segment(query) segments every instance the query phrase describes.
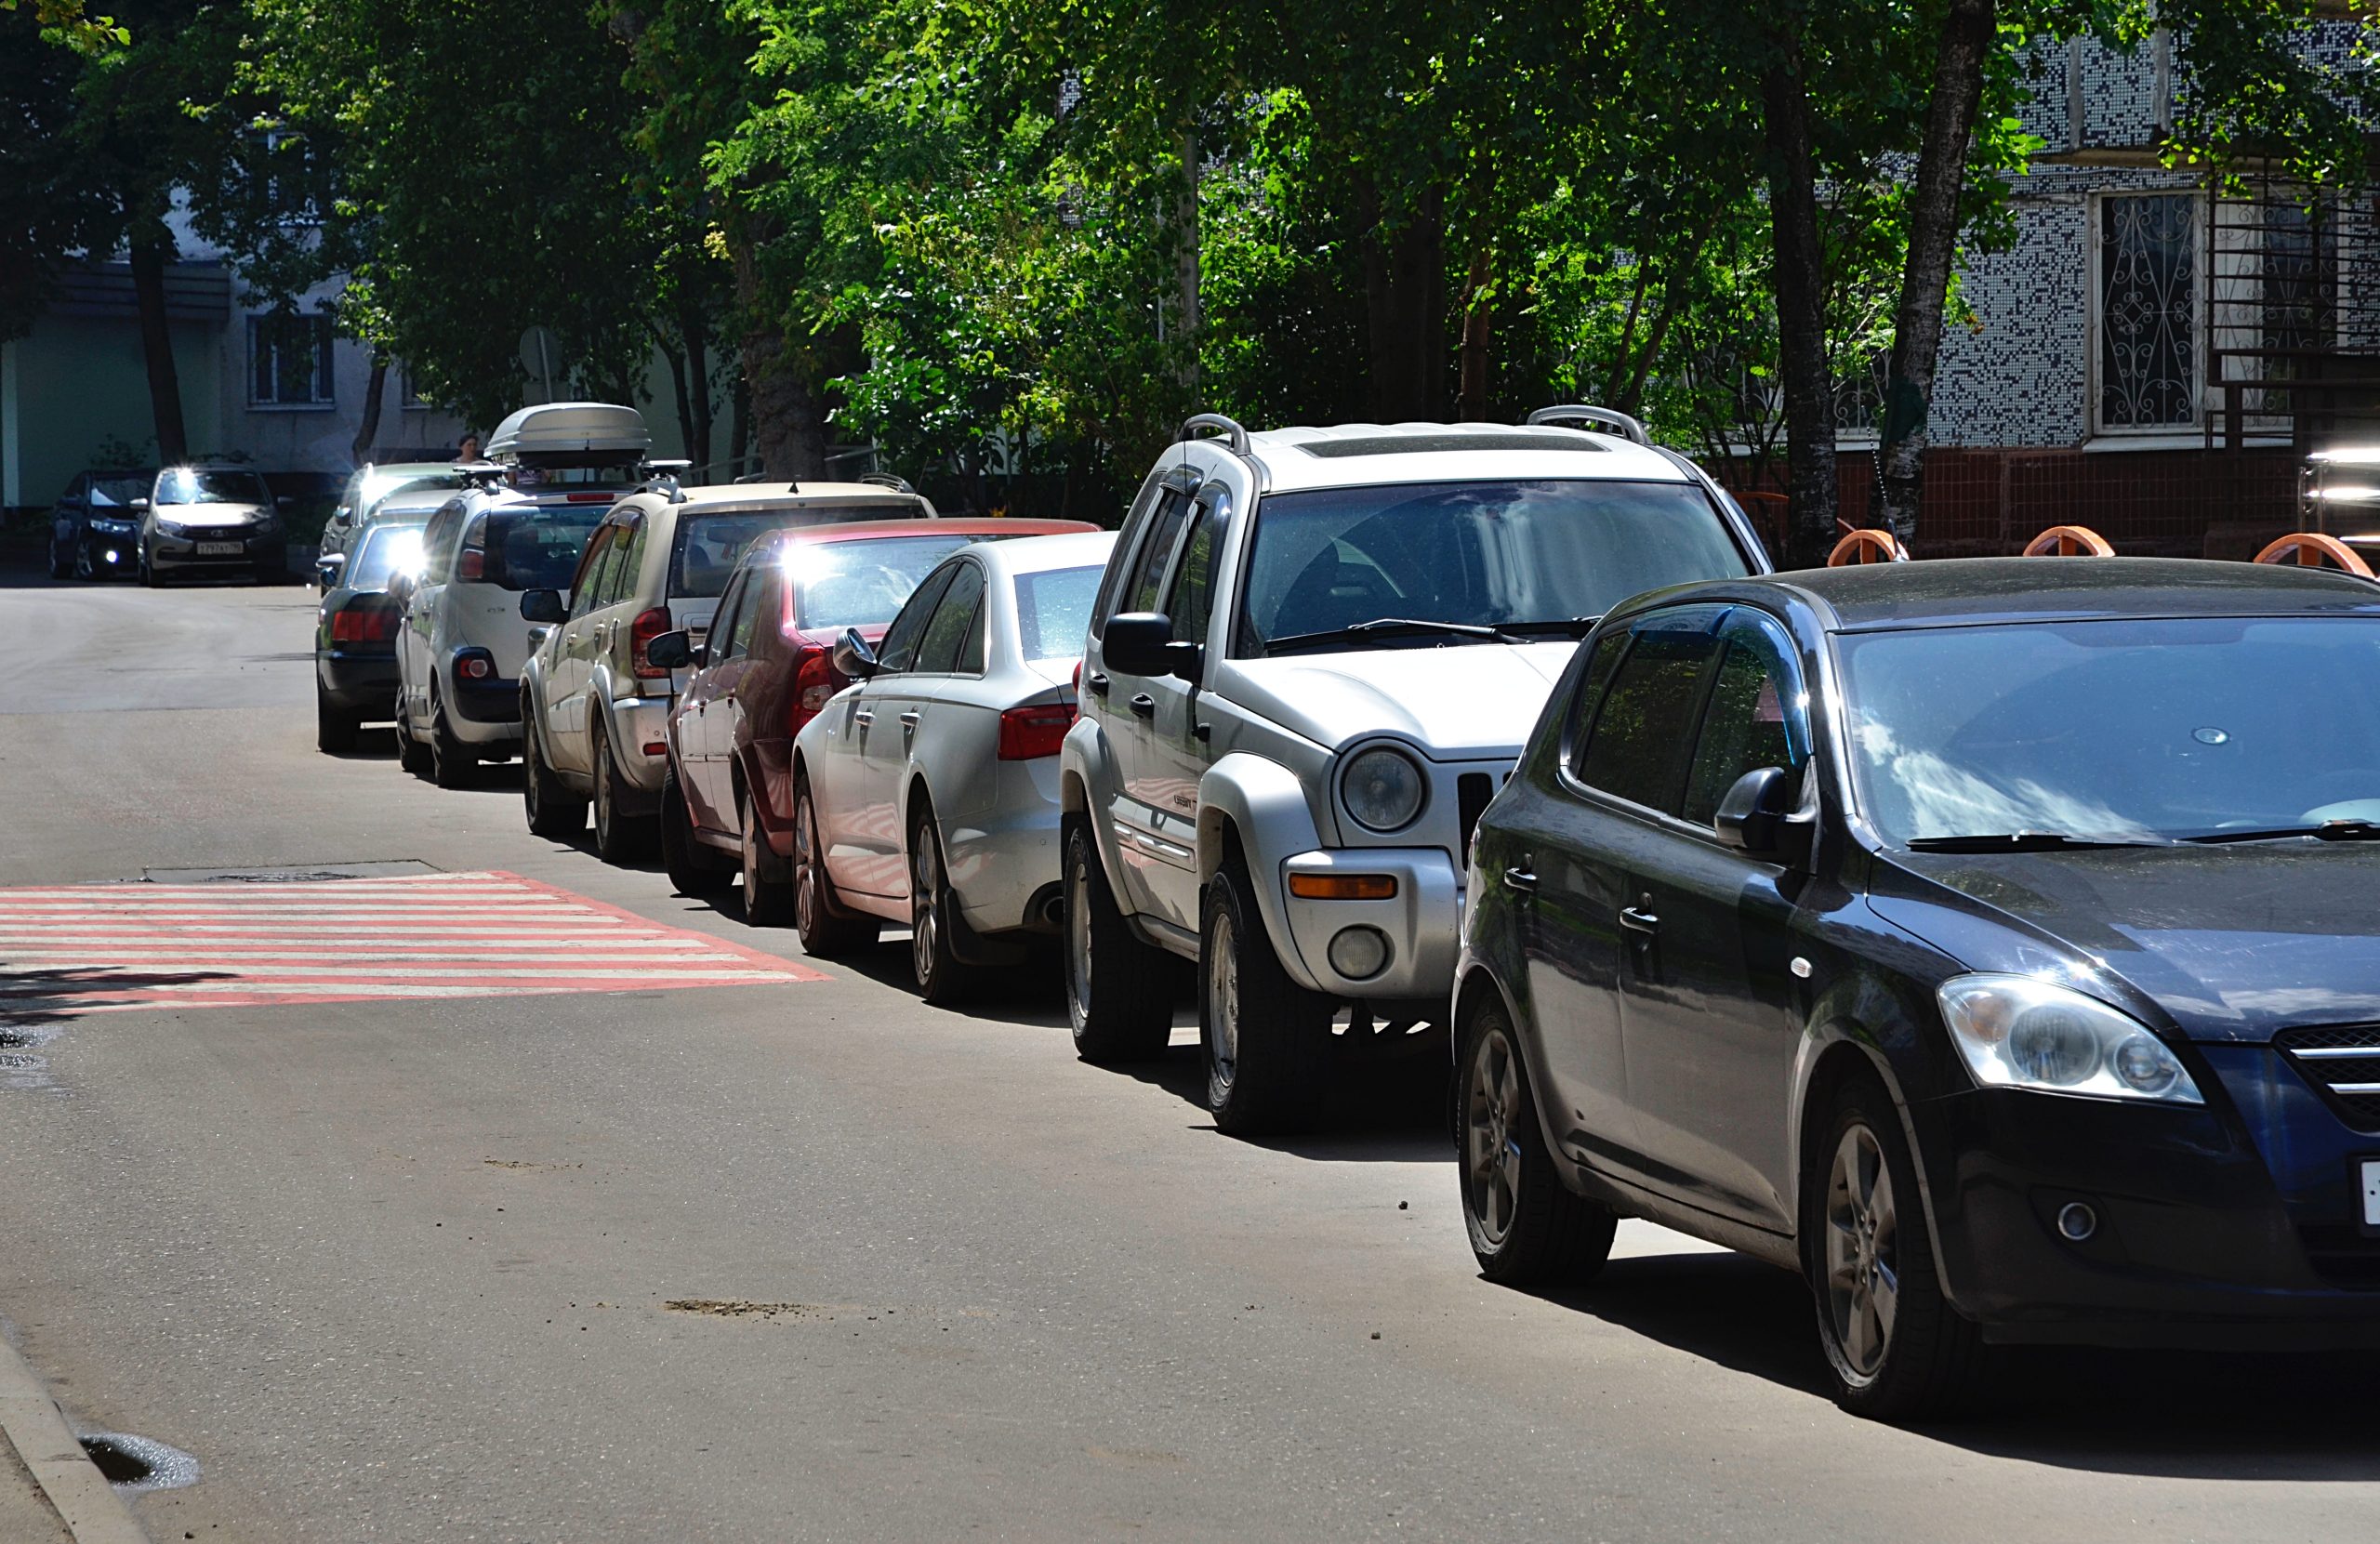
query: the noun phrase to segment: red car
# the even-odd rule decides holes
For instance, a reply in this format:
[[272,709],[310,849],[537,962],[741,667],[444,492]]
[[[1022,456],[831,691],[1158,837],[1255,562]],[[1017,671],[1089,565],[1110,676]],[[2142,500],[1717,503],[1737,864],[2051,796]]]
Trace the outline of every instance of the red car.
[[775,925],[789,916],[790,887],[784,883],[792,846],[791,749],[794,734],[850,681],[833,666],[833,645],[852,627],[874,643],[925,576],[950,552],[972,542],[1095,531],[1097,526],[1075,521],[945,518],[824,525],[777,532],[752,544],[726,585],[703,645],[693,646],[682,632],[652,641],[647,655],[657,662],[683,651],[695,672],[670,711],[660,815],[663,856],[672,882],[684,894],[719,893],[741,865],[747,921]]

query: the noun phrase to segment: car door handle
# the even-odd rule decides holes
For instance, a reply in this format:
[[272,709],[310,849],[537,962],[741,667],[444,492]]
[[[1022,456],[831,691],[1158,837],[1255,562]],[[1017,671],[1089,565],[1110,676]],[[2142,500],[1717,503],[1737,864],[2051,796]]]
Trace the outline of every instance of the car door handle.
[[1144,719],[1153,719],[1156,707],[1155,698],[1148,693],[1138,693],[1130,700],[1129,706],[1134,714]]
[[1090,690],[1104,697],[1109,693],[1110,686],[1110,680],[1104,673],[1093,672],[1087,677],[1085,683]]
[[1525,893],[1533,893],[1537,888],[1538,878],[1532,870],[1523,867],[1514,866],[1504,869],[1502,878],[1504,885],[1511,890]]
[[853,721],[863,727],[872,724],[875,714],[869,710],[857,710],[853,715]]
[[1659,919],[1657,915],[1639,906],[1626,906],[1620,909],[1619,919],[1623,927],[1634,931],[1649,934],[1658,930]]
[[899,721],[907,729],[913,731],[919,723],[921,716],[919,711],[913,710],[902,712],[899,716]]

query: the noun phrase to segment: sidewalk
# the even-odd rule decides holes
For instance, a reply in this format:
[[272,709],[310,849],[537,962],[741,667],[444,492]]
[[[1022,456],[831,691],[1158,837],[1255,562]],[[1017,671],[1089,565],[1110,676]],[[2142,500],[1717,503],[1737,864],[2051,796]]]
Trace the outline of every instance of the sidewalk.
[[14,1544],[72,1544],[73,1537],[4,1432],[0,1432],[0,1538]]

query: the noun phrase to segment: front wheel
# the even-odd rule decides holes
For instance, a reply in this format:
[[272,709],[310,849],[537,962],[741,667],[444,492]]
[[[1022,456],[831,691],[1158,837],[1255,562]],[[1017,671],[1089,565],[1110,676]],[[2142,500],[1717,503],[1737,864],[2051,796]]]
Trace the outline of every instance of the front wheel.
[[1542,1138],[1526,1063],[1505,1013],[1498,1004],[1472,1013],[1464,1032],[1457,1090],[1462,1207],[1468,1234],[1484,1276],[1515,1287],[1583,1284],[1599,1273],[1608,1259],[1618,1218],[1609,1207],[1577,1194],[1563,1183]]
[[53,538],[49,551],[48,565],[49,576],[54,580],[65,580],[74,573],[74,566],[72,561],[60,555],[60,550]]
[[139,580],[144,587],[157,588],[162,581],[145,548],[140,552],[138,561]]
[[1295,983],[1278,959],[1242,870],[1235,863],[1221,869],[1208,887],[1203,917],[1199,1000],[1201,1033],[1209,1072],[1208,1103],[1221,1130],[1241,1136],[1283,1134],[1310,1128],[1319,1113],[1330,1044],[1330,1000]]
[[844,911],[826,866],[814,799],[806,775],[796,780],[793,873],[797,926],[805,953],[823,958],[841,957],[876,944],[881,926],[874,919]]
[[1823,1138],[1810,1149],[1803,1181],[1805,1262],[1816,1303],[1819,1335],[1838,1405],[1850,1413],[1897,1423],[1955,1412],[1972,1401],[1984,1383],[1990,1364],[1979,1328],[1952,1307],[1939,1287],[1930,1229],[1922,1208],[1914,1168],[1891,1096],[1872,1076],[1861,1074],[1838,1087]]
[[658,819],[659,848],[666,871],[676,891],[688,896],[706,897],[720,894],[729,887],[730,874],[711,850],[699,843],[693,836],[691,816],[675,767],[672,763],[665,765]]
[[1064,882],[1067,1004],[1078,1057],[1098,1065],[1150,1061],[1162,1056],[1170,1044],[1178,967],[1171,956],[1138,937],[1119,909],[1104,871],[1088,822],[1077,817],[1066,827]]

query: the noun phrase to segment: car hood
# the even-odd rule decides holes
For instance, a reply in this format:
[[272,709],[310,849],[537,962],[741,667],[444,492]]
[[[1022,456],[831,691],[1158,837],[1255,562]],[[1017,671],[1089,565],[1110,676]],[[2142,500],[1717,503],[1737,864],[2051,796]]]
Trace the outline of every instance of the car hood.
[[2371,901],[2380,890],[2380,845],[2307,840],[2212,847],[2135,848],[1993,856],[1897,853],[1879,866],[1871,904],[1881,916],[1939,946],[1972,970],[2034,972],[2064,964],[2061,944],[2088,956],[2154,1000],[2194,1039],[2260,1042],[2294,1025],[2380,1021],[2380,911]]
[[1445,759],[1517,754],[1577,647],[1567,640],[1521,645],[1486,643],[1425,649],[1385,648],[1235,662],[1216,680],[1216,690],[1250,711],[1330,749],[1379,732],[1399,735]]
[[190,527],[206,527],[245,524],[262,517],[265,511],[261,506],[245,502],[204,503],[158,506],[154,511],[158,520]]

